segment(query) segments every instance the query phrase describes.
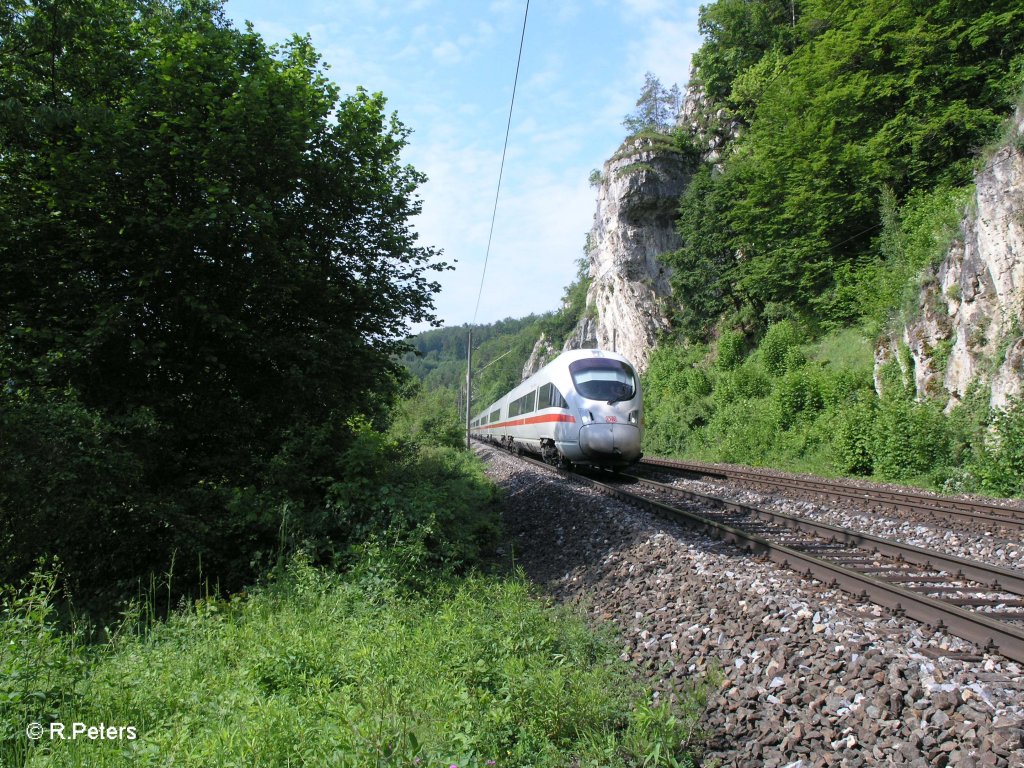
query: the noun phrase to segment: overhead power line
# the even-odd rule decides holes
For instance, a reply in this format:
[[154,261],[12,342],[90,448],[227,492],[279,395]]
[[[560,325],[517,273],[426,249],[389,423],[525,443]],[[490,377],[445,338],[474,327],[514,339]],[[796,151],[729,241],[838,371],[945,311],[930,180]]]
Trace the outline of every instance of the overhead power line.
[[471,325],[475,325],[479,308],[487,267],[492,240],[501,185],[509,137],[522,54],[529,8],[529,0],[527,0],[524,13],[522,29],[514,81],[502,154],[496,191],[484,263],[473,319]]

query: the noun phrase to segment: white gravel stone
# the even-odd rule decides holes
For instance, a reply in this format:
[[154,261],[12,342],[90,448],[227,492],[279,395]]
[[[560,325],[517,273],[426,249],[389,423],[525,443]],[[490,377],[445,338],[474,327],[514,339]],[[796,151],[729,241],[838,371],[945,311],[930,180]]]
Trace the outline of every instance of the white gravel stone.
[[[491,476],[506,492],[505,524],[519,565],[558,600],[585,606],[594,622],[615,622],[623,635],[623,655],[654,688],[671,698],[693,679],[717,670],[723,681],[712,693],[701,724],[710,735],[705,757],[718,759],[721,765],[817,768],[824,766],[1024,766],[1024,678],[1020,664],[982,653],[971,644],[883,610],[711,538],[662,521],[549,472],[524,465],[496,449],[479,446]],[[863,518],[862,530],[889,537],[892,529],[917,538],[911,542],[977,559],[982,552],[1006,565],[1005,553],[1022,553],[1020,543],[957,531],[955,537],[920,524],[908,525],[867,515],[822,511],[804,502],[777,502],[758,494],[758,506],[806,504],[805,514],[831,516],[826,522],[851,527],[841,519]],[[551,533],[555,526],[573,532],[558,544]],[[953,658],[958,654],[974,654],[976,661]]]

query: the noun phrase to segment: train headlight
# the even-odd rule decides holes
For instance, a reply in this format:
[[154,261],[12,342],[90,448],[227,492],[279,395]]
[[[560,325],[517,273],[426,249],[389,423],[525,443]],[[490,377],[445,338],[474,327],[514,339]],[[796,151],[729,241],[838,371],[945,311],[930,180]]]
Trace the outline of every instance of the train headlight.
[[628,415],[628,419],[629,423],[634,424],[638,424],[639,420],[639,410],[631,410]]
[[583,411],[581,418],[583,424],[588,424],[593,422],[594,420],[593,414],[589,411]]

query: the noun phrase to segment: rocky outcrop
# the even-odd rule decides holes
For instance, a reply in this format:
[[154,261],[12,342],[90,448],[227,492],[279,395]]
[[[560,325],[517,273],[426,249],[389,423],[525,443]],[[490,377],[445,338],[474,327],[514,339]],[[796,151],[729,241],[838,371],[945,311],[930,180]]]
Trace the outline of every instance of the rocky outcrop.
[[690,177],[690,161],[667,141],[642,137],[628,140],[604,166],[598,188],[597,208],[588,240],[590,286],[586,311],[566,343],[566,349],[594,346],[619,352],[632,361],[641,372],[646,368],[650,351],[658,335],[668,324],[660,304],[671,292],[668,269],[657,260],[660,255],[679,247],[680,241],[674,227],[678,199]]
[[[914,382],[919,398],[948,392],[950,409],[962,401],[970,386],[976,383],[991,388],[990,405],[1003,408],[1024,390],[1024,202],[1024,156],[1021,139],[1024,134],[1024,111],[1017,109],[1010,137],[977,174],[974,200],[962,222],[962,239],[955,242],[941,265],[926,282],[919,303],[918,318],[904,327],[901,339],[912,359]],[[876,352],[876,373],[898,348],[900,339],[890,338]]]
[[676,122],[677,128],[684,128],[689,132],[703,162],[718,164],[721,159],[725,146],[739,137],[742,126],[741,122],[725,108],[717,107],[711,103],[706,94],[703,86],[696,74],[692,72],[681,109]]
[[548,338],[546,334],[542,333],[535,344],[527,361],[524,366],[522,373],[522,381],[536,373],[557,355],[557,350]]

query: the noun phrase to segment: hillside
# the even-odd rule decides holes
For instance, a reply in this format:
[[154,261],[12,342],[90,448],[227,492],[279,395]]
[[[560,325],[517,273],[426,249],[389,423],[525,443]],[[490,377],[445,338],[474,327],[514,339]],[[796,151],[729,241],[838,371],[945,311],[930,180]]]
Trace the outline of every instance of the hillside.
[[[650,75],[622,147],[591,180],[597,186],[597,213],[588,244],[588,309],[570,338],[610,345],[617,334],[646,372],[647,452],[766,465],[831,474],[856,474],[959,490],[1006,494],[1024,493],[1024,446],[1020,445],[1024,307],[1019,287],[1022,196],[1014,175],[1023,162],[1020,123],[1010,119],[1024,87],[1024,5],[1007,0],[973,3],[846,3],[721,0],[702,7],[699,26],[706,39],[696,55],[678,120],[664,120],[666,90]],[[483,380],[487,396],[507,388],[539,329],[523,324],[517,341],[499,349],[481,346],[480,366],[513,347],[502,376]],[[658,214],[667,206],[675,220],[673,237]]]
[[[957,490],[1022,493],[1021,409],[1011,400],[990,401],[993,370],[1006,375],[1006,352],[1020,335],[1020,296],[989,302],[987,321],[976,308],[966,332],[941,318],[946,306],[928,291],[945,274],[969,273],[984,286],[986,260],[1013,274],[1015,233],[973,235],[993,214],[972,216],[979,206],[996,206],[1004,220],[1020,209],[1019,189],[985,177],[994,154],[1020,155],[1020,131],[1010,116],[1022,95],[1024,7],[1015,2],[955,3],[789,3],[720,1],[702,8],[701,27],[707,39],[694,58],[688,112],[679,126],[705,154],[681,200],[677,225],[683,246],[661,257],[672,270],[671,332],[656,348],[647,380],[648,448],[653,452],[905,481]],[[952,374],[942,383],[958,334],[974,335],[989,357],[973,354],[970,379]],[[996,256],[963,256],[963,243],[981,242]],[[922,317],[931,318],[931,336],[912,330]],[[951,314],[961,303],[948,284]]]
[[[473,402],[482,408],[521,382],[524,369],[539,339],[546,338],[554,349],[560,349],[584,312],[589,279],[586,273],[586,260],[579,260],[577,279],[565,289],[560,309],[539,316],[531,315],[521,319],[510,319],[473,327]],[[410,339],[414,351],[405,354],[400,360],[428,392],[444,392],[450,402],[463,402],[466,372],[466,354],[469,325],[431,330]]]

